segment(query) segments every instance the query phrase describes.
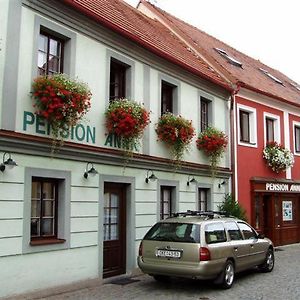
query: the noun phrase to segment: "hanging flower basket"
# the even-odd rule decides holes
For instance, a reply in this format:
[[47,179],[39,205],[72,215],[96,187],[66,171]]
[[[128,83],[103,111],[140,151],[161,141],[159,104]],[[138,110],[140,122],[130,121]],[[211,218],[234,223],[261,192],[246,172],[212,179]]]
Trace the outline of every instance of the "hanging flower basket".
[[224,132],[221,131],[213,127],[209,127],[200,133],[196,142],[197,146],[198,149],[203,151],[208,157],[210,161],[210,165],[213,175],[215,174],[216,170],[216,168],[221,158],[225,152],[228,143],[228,139]]
[[31,95],[34,101],[35,113],[40,116],[46,119],[51,126],[51,132],[55,139],[62,139],[60,132],[69,132],[72,126],[75,126],[89,110],[91,105],[90,100],[92,95],[87,85],[76,80],[72,80],[64,74],[56,74],[52,76],[41,76],[36,78],[33,83]]
[[191,121],[187,120],[180,116],[177,116],[171,113],[166,113],[161,116],[157,124],[156,128],[156,132],[158,136],[158,140],[165,142],[170,148],[174,160],[178,162],[181,161],[185,151],[187,151],[193,138],[195,134],[195,130],[193,126]]
[[275,142],[271,142],[266,145],[266,146],[263,151],[263,157],[267,162],[267,164],[274,172],[279,173],[286,170],[288,168],[293,166],[294,162],[294,157],[292,153],[281,145]]
[[130,154],[133,149],[137,149],[140,145],[140,139],[142,136],[146,127],[150,122],[150,113],[140,104],[132,100],[130,100],[123,98],[125,99],[117,99],[111,102],[105,113],[106,119],[106,127],[109,134],[115,134],[116,136],[121,138],[121,146],[126,152],[130,152]]

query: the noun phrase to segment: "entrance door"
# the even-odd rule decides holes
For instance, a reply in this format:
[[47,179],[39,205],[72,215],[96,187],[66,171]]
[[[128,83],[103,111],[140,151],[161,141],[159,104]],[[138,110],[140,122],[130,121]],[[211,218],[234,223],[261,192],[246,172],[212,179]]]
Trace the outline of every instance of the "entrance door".
[[126,186],[121,184],[105,184],[104,189],[104,219],[103,223],[104,233],[103,258],[103,278],[124,274],[126,271]]
[[298,211],[298,207],[299,203],[297,198],[293,196],[290,196],[282,195],[281,207],[282,209],[282,216],[281,235],[283,243],[286,244],[298,243],[299,241],[299,217],[297,213]]

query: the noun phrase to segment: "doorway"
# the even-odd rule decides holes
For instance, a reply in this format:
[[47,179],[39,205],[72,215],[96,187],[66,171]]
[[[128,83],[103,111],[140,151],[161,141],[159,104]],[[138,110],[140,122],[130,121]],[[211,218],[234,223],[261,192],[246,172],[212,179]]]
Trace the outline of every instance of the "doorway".
[[103,278],[106,278],[126,273],[126,189],[127,189],[125,184],[104,183],[104,197],[103,240]]

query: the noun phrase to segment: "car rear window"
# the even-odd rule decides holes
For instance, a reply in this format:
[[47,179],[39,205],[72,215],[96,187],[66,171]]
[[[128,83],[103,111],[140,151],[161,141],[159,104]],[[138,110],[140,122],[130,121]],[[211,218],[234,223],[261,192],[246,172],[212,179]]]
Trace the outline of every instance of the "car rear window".
[[196,243],[200,243],[200,226],[196,224],[178,223],[169,223],[163,222],[165,223],[158,223],[151,228],[144,238],[146,240],[170,241],[175,242]]
[[206,243],[209,244],[223,242],[227,241],[227,239],[224,226],[223,223],[213,223],[211,224],[207,224],[205,227],[205,233]]

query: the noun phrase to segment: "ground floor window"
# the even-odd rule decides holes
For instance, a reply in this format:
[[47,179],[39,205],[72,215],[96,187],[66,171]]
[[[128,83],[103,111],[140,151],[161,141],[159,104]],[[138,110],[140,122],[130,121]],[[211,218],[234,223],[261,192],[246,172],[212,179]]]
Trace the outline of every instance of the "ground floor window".
[[57,219],[58,197],[58,183],[55,179],[41,178],[37,178],[33,177],[32,182],[31,207],[31,240],[45,238],[57,238]]
[[207,211],[208,209],[208,195],[209,189],[205,188],[199,188],[198,197],[198,210],[203,211]]
[[66,249],[70,247],[70,225],[71,185],[71,173],[66,171],[34,168],[25,168],[24,197],[23,238],[23,253],[29,253],[47,251],[62,249]]
[[161,190],[160,209],[160,218],[161,220],[171,216],[172,210],[172,201],[173,203],[172,190],[173,188],[169,186],[161,186]]

